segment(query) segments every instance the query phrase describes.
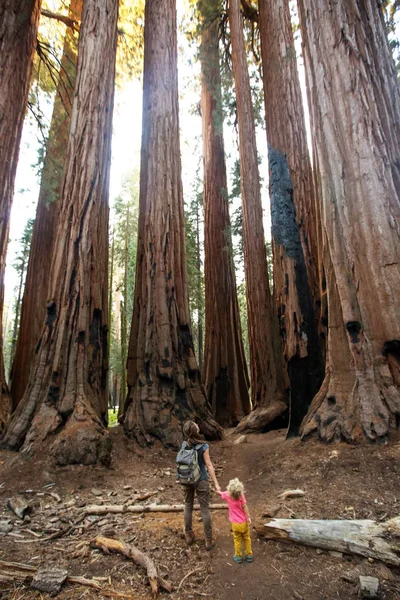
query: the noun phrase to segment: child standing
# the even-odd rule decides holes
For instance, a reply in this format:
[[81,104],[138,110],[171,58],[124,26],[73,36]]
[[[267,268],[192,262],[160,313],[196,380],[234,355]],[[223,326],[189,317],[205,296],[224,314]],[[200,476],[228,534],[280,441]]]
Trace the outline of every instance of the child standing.
[[242,550],[242,541],[244,541],[245,547],[246,562],[252,562],[252,550],[250,534],[250,528],[251,520],[244,493],[244,485],[236,478],[229,481],[226,492],[218,492],[223,500],[228,503],[229,515],[229,519],[231,523],[234,540],[234,549],[235,553],[233,559],[238,563],[243,563]]

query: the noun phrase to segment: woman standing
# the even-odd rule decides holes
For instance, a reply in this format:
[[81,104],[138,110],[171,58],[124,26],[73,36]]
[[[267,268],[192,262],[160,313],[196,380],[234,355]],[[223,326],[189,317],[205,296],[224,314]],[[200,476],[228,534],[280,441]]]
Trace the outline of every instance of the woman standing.
[[196,492],[201,511],[205,537],[205,546],[207,551],[211,550],[214,545],[212,537],[212,525],[209,507],[209,501],[210,489],[208,475],[210,476],[217,492],[221,491],[210,456],[209,450],[209,446],[201,436],[198,425],[192,421],[186,421],[183,427],[183,436],[187,446],[196,448],[201,476],[199,481],[195,484],[191,484],[185,485],[184,492],[185,507],[184,510],[184,518],[185,538],[189,546],[194,542],[194,534],[192,528],[192,518],[194,499]]

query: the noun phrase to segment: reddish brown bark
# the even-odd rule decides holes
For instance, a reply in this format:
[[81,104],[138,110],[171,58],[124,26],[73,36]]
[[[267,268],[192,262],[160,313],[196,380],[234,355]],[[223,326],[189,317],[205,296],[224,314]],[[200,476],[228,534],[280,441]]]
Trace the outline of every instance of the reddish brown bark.
[[17,450],[25,440],[24,449],[39,447],[46,438],[54,439],[51,451],[59,464],[109,462],[111,444],[103,429],[107,416],[108,392],[107,377],[108,361],[107,352],[108,195],[118,10],[118,0],[105,0],[100,4],[94,0],[85,0],[83,11],[79,48],[79,58],[68,149],[60,203],[60,219],[57,234],[57,251],[54,256],[50,273],[50,287],[47,317],[38,346],[27,389],[10,422],[4,440],[6,447]]
[[203,130],[204,182],[203,196],[205,219],[204,227],[205,231],[204,245],[205,267],[205,304],[206,314],[204,360],[204,384],[217,421],[224,426],[234,426],[251,411],[248,391],[249,383],[242,339],[232,252],[223,133],[223,118],[221,102],[221,83],[218,41],[218,20],[209,18],[203,22],[202,41],[200,54],[202,77],[201,105]]
[[303,435],[318,433],[323,440],[345,439],[353,440],[363,436],[370,440],[383,440],[397,427],[400,414],[399,371],[400,351],[400,306],[398,300],[400,285],[400,241],[399,228],[400,206],[400,92],[379,6],[373,1],[338,3],[330,1],[301,0],[300,4],[301,22],[307,77],[310,89],[312,128],[321,189],[321,212],[325,237],[324,258],[326,271],[329,320],[326,378],[303,423]]
[[[21,311],[21,318],[15,354],[12,367],[10,392],[14,411],[26,390],[35,349],[41,333],[46,314],[46,302],[48,298],[48,280],[53,254],[53,248],[56,232],[60,190],[62,181],[70,127],[73,95],[76,76],[77,42],[71,29],[67,28],[65,36],[63,53],[50,128],[42,174],[36,217],[33,229],[31,247]],[[74,20],[81,20],[82,0],[70,0],[70,17]]]
[[41,4],[41,0],[4,0],[0,6],[0,170],[0,436],[7,420],[10,409],[9,394],[5,376],[3,350],[2,317],[4,298],[4,278],[10,216],[23,122],[28,99],[30,76],[32,68]]
[[319,389],[324,377],[324,364],[318,332],[318,316],[315,310],[320,304],[317,237],[316,200],[310,158],[307,146],[304,116],[295,49],[288,2],[284,0],[259,0],[259,14],[267,140],[269,144],[270,189],[274,267],[274,297],[280,319],[281,334],[284,341],[284,354],[287,365],[291,388],[290,399],[290,431],[295,433],[307,411],[312,399]]
[[239,430],[262,430],[273,420],[287,410],[287,381],[283,364],[283,358],[277,318],[269,287],[258,166],[254,119],[249,78],[245,51],[243,30],[239,0],[229,0],[229,19],[231,34],[233,73],[235,82],[237,113],[239,130],[240,169],[243,209],[243,233],[249,336],[251,385],[251,394],[253,405],[253,412],[239,424]]
[[122,419],[126,434],[135,437],[141,445],[160,439],[165,446],[178,446],[181,438],[181,422],[188,418],[195,419],[206,436],[213,438],[220,438],[221,430],[213,419],[201,384],[198,366],[194,355],[189,316],[179,138],[177,60],[176,0],[147,0],[145,14],[145,43],[143,105],[143,122],[138,243],[134,309],[128,354],[127,382],[128,392]]

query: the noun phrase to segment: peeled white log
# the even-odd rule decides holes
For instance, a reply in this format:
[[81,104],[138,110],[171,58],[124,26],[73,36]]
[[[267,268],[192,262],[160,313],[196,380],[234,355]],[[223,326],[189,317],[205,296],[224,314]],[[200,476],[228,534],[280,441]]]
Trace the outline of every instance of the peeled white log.
[[331,550],[373,558],[392,565],[400,566],[400,516],[382,523],[371,520],[314,520],[292,519],[273,519],[265,524],[261,533],[265,538],[298,543],[327,550]]
[[[90,505],[85,507],[84,510],[87,515],[99,515],[111,513],[123,513],[127,512],[132,513],[161,512],[180,512],[184,511],[184,504],[164,505],[160,504],[138,505],[106,505]],[[209,508],[212,510],[221,509],[227,509],[227,503],[221,503],[219,504],[210,504]],[[194,505],[194,510],[200,510],[199,505]]]

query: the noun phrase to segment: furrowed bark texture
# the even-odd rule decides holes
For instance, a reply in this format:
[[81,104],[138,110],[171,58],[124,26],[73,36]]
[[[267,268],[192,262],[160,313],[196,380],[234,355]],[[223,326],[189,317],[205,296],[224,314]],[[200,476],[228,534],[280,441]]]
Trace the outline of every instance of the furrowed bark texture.
[[110,442],[103,429],[107,413],[107,334],[108,202],[109,173],[114,86],[118,0],[106,0],[99,5],[95,0],[85,0],[80,37],[77,76],[71,123],[71,131],[61,195],[59,227],[57,233],[57,251],[54,255],[50,275],[50,297],[47,307],[47,317],[38,346],[27,389],[11,420],[4,440],[6,447],[17,450],[25,440],[24,449],[37,448],[45,437],[52,435],[55,439],[51,450],[59,464],[110,462]]
[[204,356],[204,384],[217,421],[224,426],[234,426],[251,411],[248,390],[249,384],[242,340],[232,253],[232,246],[227,191],[226,169],[223,136],[223,118],[221,102],[221,83],[218,40],[218,20],[203,21],[202,41],[200,54],[202,78],[201,106],[203,130],[204,182],[203,197],[205,218],[204,231],[206,332]]
[[372,441],[385,439],[398,426],[400,410],[400,305],[398,299],[400,284],[399,260],[400,256],[400,92],[381,14],[375,1],[337,3],[330,1],[301,0],[300,5],[301,21],[307,76],[310,89],[313,137],[315,141],[322,195],[321,213],[326,236],[324,253],[327,283],[329,324],[326,378],[303,423],[303,436],[316,432],[325,440],[341,439],[354,440],[362,436]]
[[309,153],[307,147],[304,115],[288,1],[283,0],[259,0],[260,35],[263,67],[263,80],[267,139],[269,144],[270,188],[274,269],[274,297],[278,313],[290,383],[290,416],[289,433],[296,433],[308,409],[324,378],[324,364],[318,330],[319,315],[315,310],[320,304],[319,274],[318,270],[319,260],[316,213],[316,201]]
[[29,85],[41,8],[41,0],[4,0],[0,6],[0,435],[2,435],[11,407],[8,388],[5,376],[3,349],[3,330],[2,319],[4,299],[4,279],[9,230],[9,222],[20,143],[29,90]]
[[243,29],[239,0],[229,0],[229,18],[231,33],[233,71],[235,83],[239,137],[240,166],[243,210],[243,234],[249,335],[251,392],[253,412],[239,424],[239,430],[262,430],[274,419],[287,410],[287,379],[285,374],[278,322],[269,288],[260,186],[258,166],[254,119],[248,71],[245,52]]
[[199,371],[194,354],[189,315],[179,139],[177,61],[176,0],[147,0],[145,14],[145,41],[142,150],[140,188],[139,225],[134,309],[128,354],[127,371],[128,392],[122,419],[126,434],[135,437],[140,444],[144,445],[158,439],[166,446],[178,447],[181,439],[181,422],[188,418],[195,419],[204,434],[210,438],[220,438],[221,431],[211,414],[200,379]]
[[[22,302],[20,323],[15,354],[12,367],[10,392],[14,411],[25,391],[28,381],[36,346],[41,334],[46,315],[46,302],[48,298],[48,278],[51,266],[59,206],[59,200],[71,121],[72,103],[76,74],[77,42],[71,29],[67,27],[66,32],[57,88],[42,174],[40,190],[33,232],[24,293]],[[70,0],[70,17],[75,21],[81,20],[82,0]]]

